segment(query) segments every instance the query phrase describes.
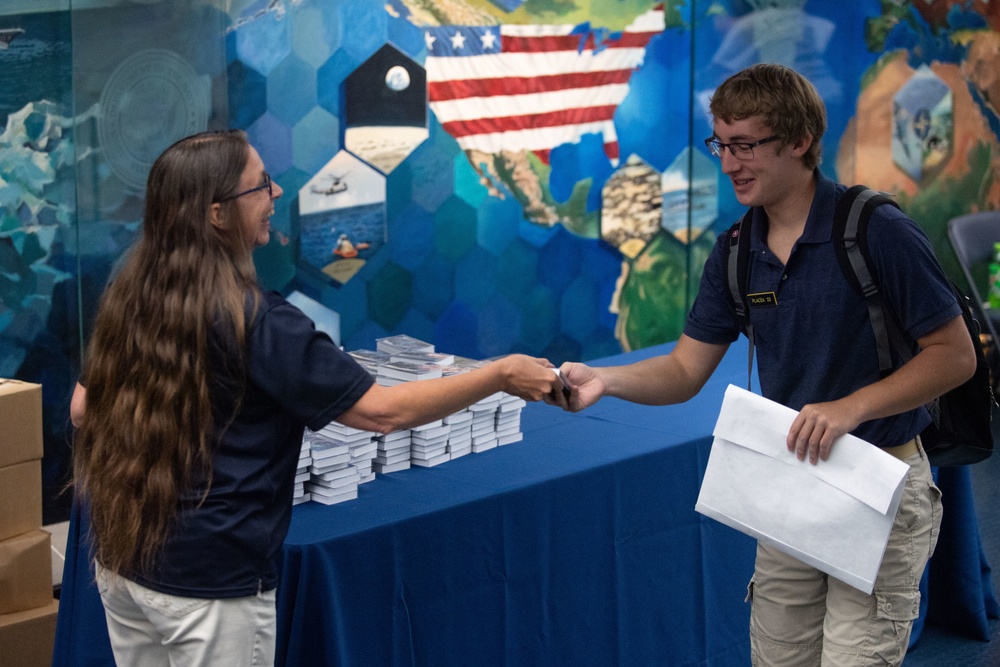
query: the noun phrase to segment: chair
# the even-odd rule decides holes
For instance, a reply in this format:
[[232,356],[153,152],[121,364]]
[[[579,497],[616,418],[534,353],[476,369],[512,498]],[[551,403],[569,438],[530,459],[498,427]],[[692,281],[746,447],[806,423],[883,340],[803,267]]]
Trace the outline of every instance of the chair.
[[987,273],[982,270],[990,263],[994,249],[994,243],[1000,242],[1000,211],[987,211],[964,215],[951,219],[948,223],[948,236],[962,270],[968,283],[968,292],[981,322],[985,328],[984,333],[990,334],[992,346],[1000,345],[996,332],[1000,327],[1000,313],[990,310],[985,304],[985,300],[980,293],[979,286],[985,286],[988,281]]

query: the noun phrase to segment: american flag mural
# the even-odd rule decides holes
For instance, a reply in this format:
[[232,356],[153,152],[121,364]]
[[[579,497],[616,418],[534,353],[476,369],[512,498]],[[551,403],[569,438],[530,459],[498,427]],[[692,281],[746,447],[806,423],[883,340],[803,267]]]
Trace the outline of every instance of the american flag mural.
[[663,6],[659,5],[639,16],[621,32],[591,29],[589,24],[567,25],[442,26],[425,29],[427,85],[430,108],[447,133],[454,137],[463,149],[490,153],[532,151],[547,163],[550,150],[562,144],[577,143],[584,134],[602,134],[606,154],[616,165],[620,154],[612,116],[629,91],[629,78],[643,61],[648,41],[665,29]]

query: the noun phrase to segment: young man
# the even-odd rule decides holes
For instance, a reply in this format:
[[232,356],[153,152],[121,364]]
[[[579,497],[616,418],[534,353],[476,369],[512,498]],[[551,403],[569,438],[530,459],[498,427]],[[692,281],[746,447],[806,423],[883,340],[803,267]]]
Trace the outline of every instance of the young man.
[[[718,88],[712,100],[713,136],[706,143],[731,181],[740,203],[753,209],[748,293],[773,292],[777,302],[750,308],[763,396],[800,411],[787,436],[788,454],[821,466],[839,436],[851,432],[909,463],[910,472],[873,593],[869,596],[767,545],[758,544],[755,572],[749,584],[751,652],[753,665],[900,665],[919,606],[918,582],[936,543],[941,513],[940,495],[917,436],[931,420],[923,405],[970,377],[975,365],[974,351],[952,292],[926,238],[914,222],[893,207],[879,207],[868,224],[868,245],[886,298],[906,334],[919,345],[919,353],[886,378],[880,379],[875,342],[864,299],[853,291],[839,267],[831,237],[834,209],[846,188],[823,176],[817,168],[826,121],[824,105],[812,85],[797,73],[779,65],[759,64],[733,75]],[[722,235],[706,263],[698,294],[681,337],[670,354],[619,367],[593,368],[573,362],[561,368],[573,390],[568,408],[578,411],[609,395],[644,404],[668,404],[688,400],[701,389],[741,330],[727,286],[724,253],[727,235]],[[809,503],[809,498],[788,498],[789,503]]]

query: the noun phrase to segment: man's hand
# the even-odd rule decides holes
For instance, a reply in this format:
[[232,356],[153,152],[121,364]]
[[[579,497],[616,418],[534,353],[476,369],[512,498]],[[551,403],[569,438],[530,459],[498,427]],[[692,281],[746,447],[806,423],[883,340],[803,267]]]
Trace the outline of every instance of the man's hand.
[[808,455],[810,463],[815,464],[820,460],[826,461],[829,457],[834,441],[842,435],[855,429],[860,423],[848,400],[844,399],[838,401],[810,404],[803,407],[793,422],[786,440],[788,450],[794,453],[799,460],[805,460]]
[[568,390],[546,398],[546,402],[561,407],[565,410],[572,412],[578,412],[595,403],[603,397],[606,391],[606,386],[594,369],[581,363],[567,362],[559,369],[564,388]]

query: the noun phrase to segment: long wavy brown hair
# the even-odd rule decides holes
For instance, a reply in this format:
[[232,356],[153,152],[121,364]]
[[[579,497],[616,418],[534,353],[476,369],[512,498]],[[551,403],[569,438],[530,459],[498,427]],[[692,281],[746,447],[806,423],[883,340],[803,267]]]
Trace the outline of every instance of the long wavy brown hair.
[[[107,569],[124,575],[148,572],[174,526],[181,494],[191,490],[205,495],[211,483],[212,454],[217,420],[211,400],[212,369],[208,359],[213,329],[230,331],[240,351],[245,339],[247,294],[258,297],[251,242],[239,218],[238,199],[220,204],[218,224],[211,223],[212,205],[236,193],[249,156],[249,143],[241,131],[196,134],[172,145],[155,161],[148,178],[142,234],[102,298],[85,357],[86,414],[74,440],[73,459],[75,492],[89,509],[93,555]],[[233,415],[223,415],[222,424]]]

